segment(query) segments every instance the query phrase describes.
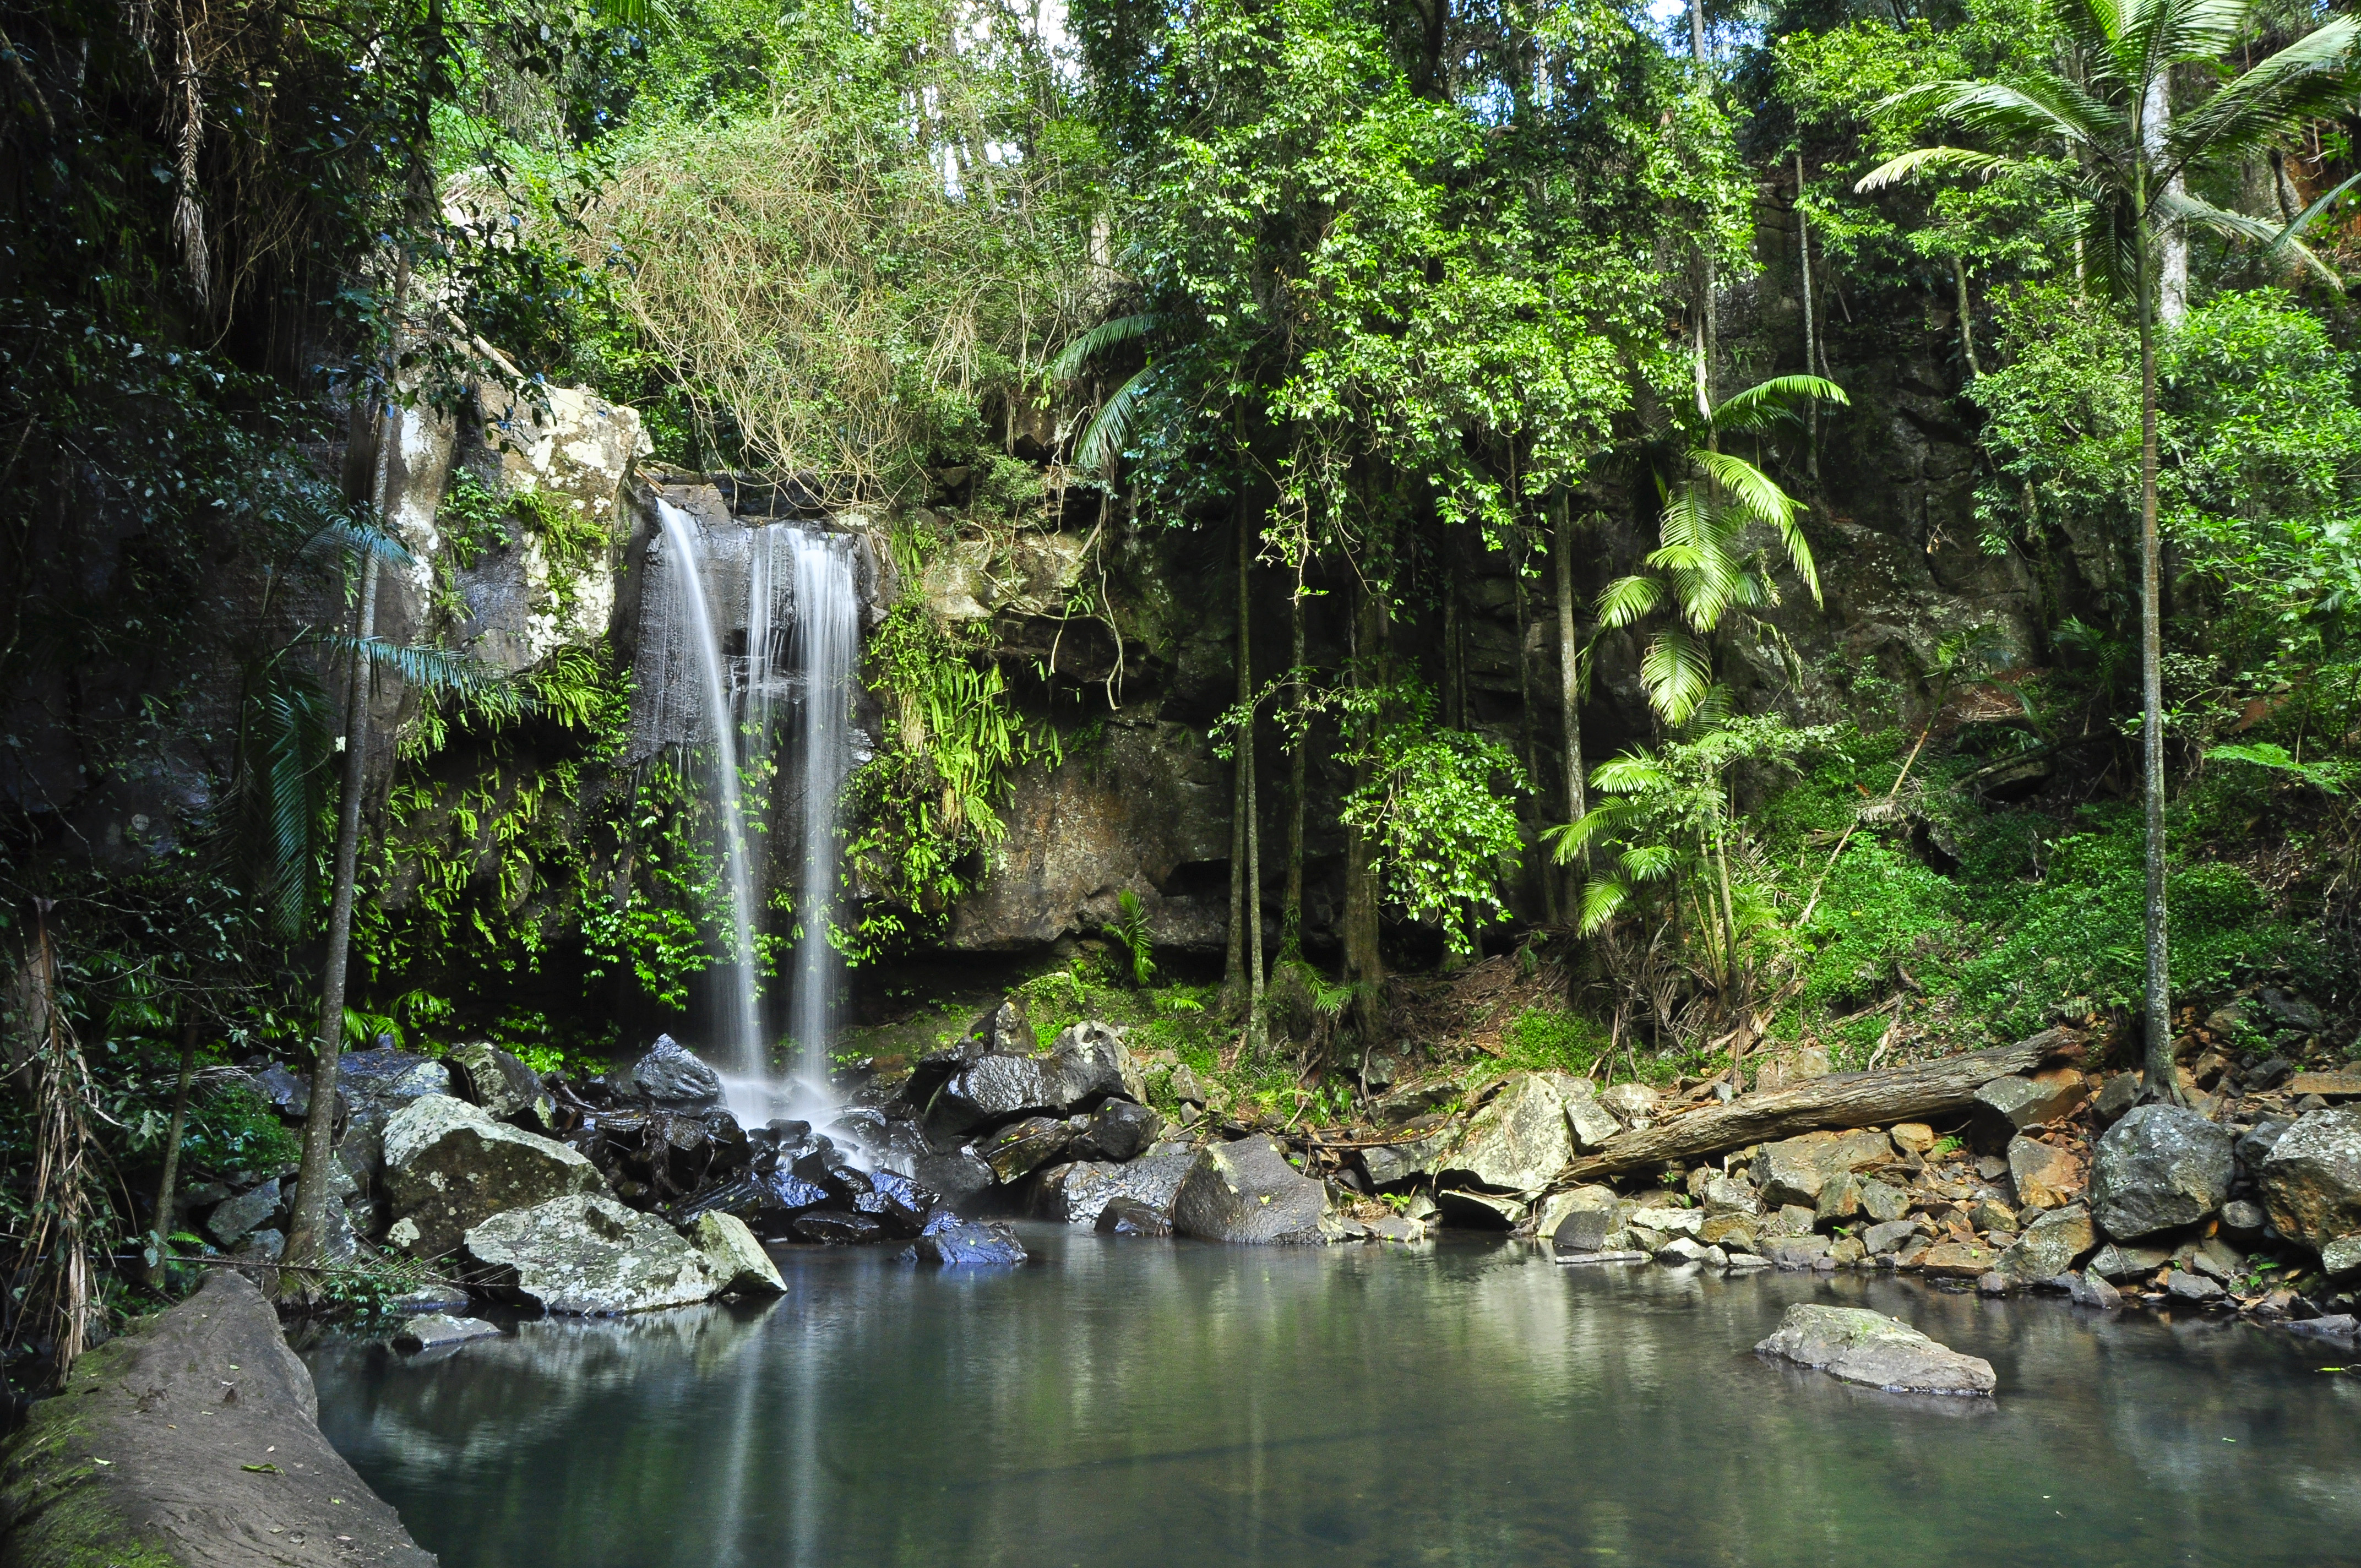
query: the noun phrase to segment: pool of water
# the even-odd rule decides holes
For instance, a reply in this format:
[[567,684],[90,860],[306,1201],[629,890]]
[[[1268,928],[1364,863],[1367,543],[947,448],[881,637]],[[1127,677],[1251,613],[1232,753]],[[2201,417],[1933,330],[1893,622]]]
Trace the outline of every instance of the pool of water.
[[[528,1321],[512,1337],[418,1361],[340,1341],[310,1351],[325,1432],[448,1568],[659,1568],[663,1565],[1146,1565],[1850,1564],[2324,1564],[2361,1560],[2361,1376],[2318,1371],[2342,1359],[2255,1328],[2134,1314],[2103,1321],[2052,1299],[1990,1302],[1887,1278],[1562,1268],[1521,1244],[1274,1250],[1126,1240],[1031,1227],[1027,1267],[965,1276],[903,1267],[883,1251],[799,1252],[781,1258],[790,1294],[763,1307],[717,1306],[610,1321]],[[1993,1363],[2001,1390],[1993,1401],[1905,1399],[1758,1360],[1750,1350],[1801,1299],[1870,1305]]]

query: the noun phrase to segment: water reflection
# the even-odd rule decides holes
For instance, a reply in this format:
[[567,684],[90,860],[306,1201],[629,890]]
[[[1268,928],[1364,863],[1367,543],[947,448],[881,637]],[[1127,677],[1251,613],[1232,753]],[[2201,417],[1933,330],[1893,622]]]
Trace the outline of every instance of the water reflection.
[[[2059,1303],[1993,1303],[1891,1280],[1562,1270],[1520,1246],[1258,1251],[1106,1240],[1045,1229],[1027,1234],[1040,1262],[1015,1273],[949,1277],[847,1252],[789,1260],[790,1296],[764,1309],[718,1307],[602,1324],[544,1321],[432,1365],[337,1344],[313,1353],[327,1432],[450,1568],[678,1564],[1488,1564],[1620,1562],[1654,1565],[2343,1561],[2360,1515],[2353,1381],[2312,1371],[2323,1358],[2252,1329],[2130,1319],[2093,1326]],[[1748,1351],[1793,1299],[1846,1299],[1892,1312],[1995,1365],[2003,1392],[1996,1401],[1900,1400],[1756,1361]]]

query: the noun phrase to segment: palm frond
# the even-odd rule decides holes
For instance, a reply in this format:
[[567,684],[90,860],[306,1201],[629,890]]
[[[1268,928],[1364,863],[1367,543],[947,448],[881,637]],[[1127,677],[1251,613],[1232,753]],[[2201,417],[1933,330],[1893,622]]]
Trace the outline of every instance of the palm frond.
[[1801,503],[1789,497],[1777,483],[1749,461],[1733,454],[1700,451],[1691,455],[1717,487],[1742,511],[1748,521],[1778,527],[1801,509]]
[[1914,179],[1923,172],[1958,172],[1991,176],[2016,164],[2018,159],[1960,148],[1942,146],[1916,149],[1889,159],[1855,181],[1855,193],[1868,194]]
[[1627,875],[1635,882],[1658,881],[1670,876],[1678,867],[1680,857],[1670,846],[1662,844],[1634,846],[1619,856],[1619,863]]
[[1628,576],[1610,582],[1597,600],[1596,612],[1603,627],[1620,629],[1633,624],[1656,609],[1663,600],[1663,585],[1654,579],[1637,576]]
[[[1673,780],[1658,759],[1642,750],[1624,752],[1595,765],[1588,779],[1592,787],[1608,795],[1626,795],[1669,788]],[[1612,805],[1595,808],[1594,813],[1613,809]]]
[[2157,206],[2183,222],[2197,224],[2232,237],[2248,239],[2263,246],[2267,255],[2283,255],[2299,265],[2307,267],[2331,286],[2342,290],[2344,279],[2292,235],[2293,225],[2277,225],[2219,208],[2185,193],[2166,192]]
[[1112,394],[1093,415],[1076,446],[1076,466],[1080,470],[1106,476],[1112,473],[1114,461],[1125,447],[1133,418],[1154,388],[1160,367],[1151,366],[1135,374]]
[[357,639],[341,631],[318,633],[318,642],[342,655],[361,657],[374,669],[388,672],[407,684],[424,692],[456,696],[483,717],[497,721],[511,719],[538,706],[515,684],[467,656],[431,647],[393,642],[382,638]]
[[1095,325],[1071,341],[1051,362],[1049,375],[1060,381],[1074,380],[1090,358],[1115,345],[1148,335],[1161,324],[1161,318],[1156,313],[1143,312],[1116,317]]
[[383,565],[403,569],[416,564],[413,556],[399,538],[379,522],[348,517],[334,517],[298,545],[297,556],[309,558],[333,548],[347,558],[356,562],[372,554]]
[[1630,887],[1619,880],[1610,877],[1594,879],[1584,886],[1579,917],[1579,930],[1584,935],[1593,935],[1609,923],[1630,901],[1631,894]]
[[1642,654],[1640,678],[1652,704],[1668,722],[1676,725],[1686,722],[1697,711],[1713,685],[1709,651],[1704,642],[1680,627],[1668,627],[1653,638]]
[[1711,422],[1718,431],[1746,432],[1763,429],[1776,422],[1800,420],[1803,405],[1817,401],[1849,407],[1849,399],[1840,385],[1814,375],[1790,375],[1769,378],[1728,398],[1712,412]]
[[2356,45],[2361,41],[2361,20],[2340,16],[2283,49],[2234,80],[2175,122],[2165,145],[2165,178],[2197,161],[2235,159],[2294,136],[2312,121],[2348,108],[2353,95]]

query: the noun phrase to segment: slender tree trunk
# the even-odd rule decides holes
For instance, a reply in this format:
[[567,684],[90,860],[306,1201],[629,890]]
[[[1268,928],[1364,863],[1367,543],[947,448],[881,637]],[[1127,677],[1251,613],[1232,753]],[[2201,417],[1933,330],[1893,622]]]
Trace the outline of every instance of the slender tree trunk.
[[1260,987],[1259,889],[1255,881],[1257,837],[1255,831],[1253,685],[1250,635],[1250,566],[1253,554],[1245,470],[1241,463],[1235,518],[1237,632],[1235,662],[1236,709],[1244,718],[1234,738],[1234,807],[1230,941],[1225,988],[1231,992],[1251,1033],[1258,1010]]
[[[1568,824],[1579,821],[1586,813],[1585,775],[1581,744],[1578,644],[1573,568],[1573,532],[1569,497],[1561,486],[1557,498],[1557,519],[1553,549],[1556,600],[1565,819]],[[1568,920],[1578,922],[1582,884],[1588,861],[1587,848],[1569,869],[1565,895]]]
[[1561,922],[1558,880],[1541,851],[1540,791],[1542,775],[1538,763],[1538,744],[1528,643],[1530,621],[1522,565],[1529,559],[1530,533],[1526,533],[1515,577],[1516,640],[1520,698],[1520,734],[1521,757],[1528,786],[1522,794],[1522,821],[1524,840],[1538,870],[1546,927],[1556,927]]
[[185,1129],[198,1036],[195,1024],[184,1024],[172,1113],[164,1146],[162,1168],[158,1188],[152,1230],[153,1255],[146,1269],[146,1281],[151,1288],[161,1289],[167,1278],[166,1255],[169,1251],[179,1163]]
[[[1696,394],[1700,419],[1709,419],[1712,409],[1712,362],[1716,348],[1715,300],[1718,287],[1717,266],[1709,236],[1704,247],[1702,279],[1696,334]],[[1700,91],[1704,91],[1708,55],[1702,0],[1691,0],[1690,14],[1694,61],[1697,67]]]
[[[1363,828],[1347,825],[1343,938],[1345,981],[1354,988],[1353,1008],[1359,1037],[1365,1050],[1377,1042],[1381,1012],[1380,998],[1385,973],[1379,941],[1379,886],[1373,843]],[[1350,678],[1356,686],[1366,689],[1373,681],[1372,663],[1378,660],[1384,635],[1383,607],[1376,593],[1366,584],[1357,586]],[[1353,783],[1356,795],[1371,783],[1367,762],[1355,763]]]
[[2158,476],[2158,455],[2153,292],[2153,239],[2143,190],[2136,232],[2142,378],[2141,672],[2143,704],[2142,754],[2145,818],[2145,872],[2146,1016],[2143,1088],[2147,1097],[2177,1103],[2180,1098],[2174,1068],[2169,982],[2164,778],[2164,717],[2161,689],[2161,609]]
[[[1805,172],[1803,155],[1799,148],[1795,156],[1797,188],[1795,212],[1799,247],[1799,267],[1803,327],[1804,363],[1806,375],[1821,374],[1816,349],[1815,313],[1808,223],[1804,205]],[[1807,400],[1807,476],[1816,481],[1819,476],[1817,399]]]
[[[2155,282],[2158,314],[2168,326],[2177,324],[2186,313],[2189,287],[2189,254],[2186,226],[2169,214],[2161,225],[2155,225],[2151,210],[2144,210],[2143,216],[2149,227],[2152,242],[2160,244],[2161,271]],[[2143,119],[2144,140],[2153,159],[2160,156],[2171,126],[2170,71],[2166,66],[2149,80],[2145,95]],[[2185,181],[2177,174],[2165,190],[2172,197],[2185,194]]]
[[1303,676],[1306,651],[1304,593],[1304,559],[1299,552],[1294,591],[1290,603],[1290,698],[1293,709],[1292,736],[1290,755],[1289,812],[1280,957],[1283,961],[1301,959],[1301,924],[1308,784],[1308,694]]
[[1962,259],[1955,254],[1951,258],[1954,275],[1961,340],[1965,360],[1971,378],[1980,378],[1982,372],[1973,332],[1971,305],[1967,276]]

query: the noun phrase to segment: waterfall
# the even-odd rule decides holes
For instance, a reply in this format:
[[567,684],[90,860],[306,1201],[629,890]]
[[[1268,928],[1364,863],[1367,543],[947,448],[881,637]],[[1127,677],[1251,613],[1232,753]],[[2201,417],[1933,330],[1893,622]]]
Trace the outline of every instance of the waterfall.
[[754,898],[740,788],[737,740],[723,652],[702,580],[705,555],[698,529],[689,514],[660,498],[656,504],[677,600],[689,620],[688,630],[702,678],[705,712],[715,749],[716,788],[733,928],[733,1014],[728,1045],[730,1064],[737,1073],[756,1080],[768,1075],[761,1031],[754,943]]
[[840,874],[838,806],[851,760],[851,699],[858,653],[858,598],[850,539],[775,525],[763,533],[785,534],[791,549],[794,624],[789,663],[801,697],[798,756],[801,789],[801,861],[796,972],[791,1004],[791,1034],[796,1045],[798,1075],[807,1093],[829,1106],[828,1050],[840,987],[840,959],[829,938]]

